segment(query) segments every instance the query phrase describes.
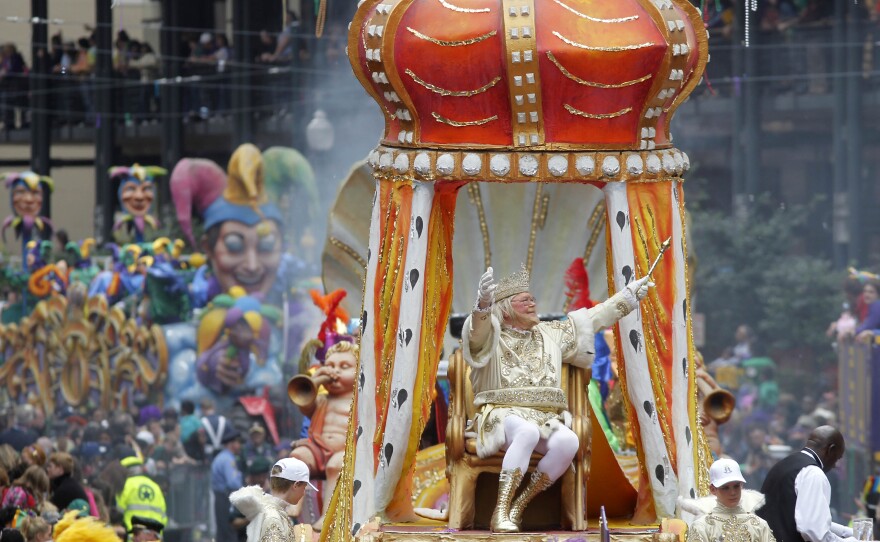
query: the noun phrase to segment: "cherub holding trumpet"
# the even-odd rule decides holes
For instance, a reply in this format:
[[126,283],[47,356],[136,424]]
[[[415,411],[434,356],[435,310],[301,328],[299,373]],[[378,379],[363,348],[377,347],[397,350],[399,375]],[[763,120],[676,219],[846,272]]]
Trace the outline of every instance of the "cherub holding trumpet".
[[[313,292],[313,298],[328,316],[319,335],[320,339],[311,343],[319,347],[314,357],[321,363],[310,376],[303,374],[293,377],[288,384],[288,394],[291,400],[310,421],[308,437],[294,441],[290,456],[301,460],[307,464],[313,477],[319,477],[323,474],[326,478],[321,493],[325,509],[332,494],[343,466],[343,461],[351,402],[353,397],[359,348],[352,337],[344,334],[344,326],[347,316],[338,306],[346,292],[339,290],[326,296],[319,296]],[[317,530],[321,529],[323,522],[323,513],[313,526]],[[323,388],[327,393],[318,392]]]

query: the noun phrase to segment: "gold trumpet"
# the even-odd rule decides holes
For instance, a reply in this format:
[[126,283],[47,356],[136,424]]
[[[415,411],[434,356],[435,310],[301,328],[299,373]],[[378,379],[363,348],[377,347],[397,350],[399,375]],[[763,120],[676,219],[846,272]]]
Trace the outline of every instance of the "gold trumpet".
[[328,384],[334,380],[331,376],[325,375],[320,375],[314,378],[306,374],[300,374],[291,378],[287,385],[287,391],[289,399],[297,406],[301,407],[311,405],[315,401],[320,386]]
[[720,387],[709,375],[705,373],[701,376],[699,370],[695,381],[699,391],[703,396],[703,409],[707,416],[720,425],[727,422],[730,418],[736,406],[736,399],[734,395]]

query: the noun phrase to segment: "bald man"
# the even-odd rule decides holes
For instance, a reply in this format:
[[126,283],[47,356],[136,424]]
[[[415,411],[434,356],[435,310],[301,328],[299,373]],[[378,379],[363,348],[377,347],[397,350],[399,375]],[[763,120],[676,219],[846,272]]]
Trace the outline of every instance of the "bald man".
[[767,521],[778,542],[856,542],[851,529],[832,522],[830,507],[831,488],[826,473],[833,469],[845,452],[845,443],[842,434],[834,427],[826,425],[816,428],[810,435],[804,448],[780,461],[769,471],[761,490],[766,498],[766,505],[756,513]]

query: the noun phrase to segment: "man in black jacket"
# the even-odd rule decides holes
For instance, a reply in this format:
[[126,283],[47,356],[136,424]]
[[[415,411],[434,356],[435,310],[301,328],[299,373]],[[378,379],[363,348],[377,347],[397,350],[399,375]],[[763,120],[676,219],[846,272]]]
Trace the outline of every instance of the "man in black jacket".
[[758,515],[768,522],[778,542],[855,542],[851,529],[832,522],[830,508],[831,486],[825,474],[833,469],[845,452],[844,436],[835,428],[827,425],[816,428],[810,435],[804,448],[780,461],[767,473],[761,491],[766,496],[766,505],[757,511]]
[[51,454],[46,465],[46,469],[51,485],[51,495],[50,500],[60,512],[64,510],[75,500],[79,499],[88,502],[88,496],[80,483],[72,477],[75,467],[75,460],[70,454],[63,452],[56,452]]

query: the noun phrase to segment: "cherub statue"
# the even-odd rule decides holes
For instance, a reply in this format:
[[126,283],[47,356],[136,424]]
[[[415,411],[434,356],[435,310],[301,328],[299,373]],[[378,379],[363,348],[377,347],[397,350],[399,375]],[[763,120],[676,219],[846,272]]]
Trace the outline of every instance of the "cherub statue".
[[[321,493],[324,497],[324,512],[337,482],[343,466],[343,458],[347,437],[348,422],[356,377],[356,367],[360,349],[352,337],[338,332],[345,330],[345,314],[339,307],[339,303],[346,294],[342,289],[325,296],[312,292],[313,300],[328,314],[319,334],[319,348],[314,356],[322,363],[310,376],[303,374],[295,377],[288,383],[288,393],[291,399],[310,420],[308,437],[294,442],[290,456],[301,460],[307,464],[313,476],[325,475],[326,479]],[[312,526],[317,530],[321,530],[323,523],[323,514]],[[327,394],[317,392],[322,386]]]

